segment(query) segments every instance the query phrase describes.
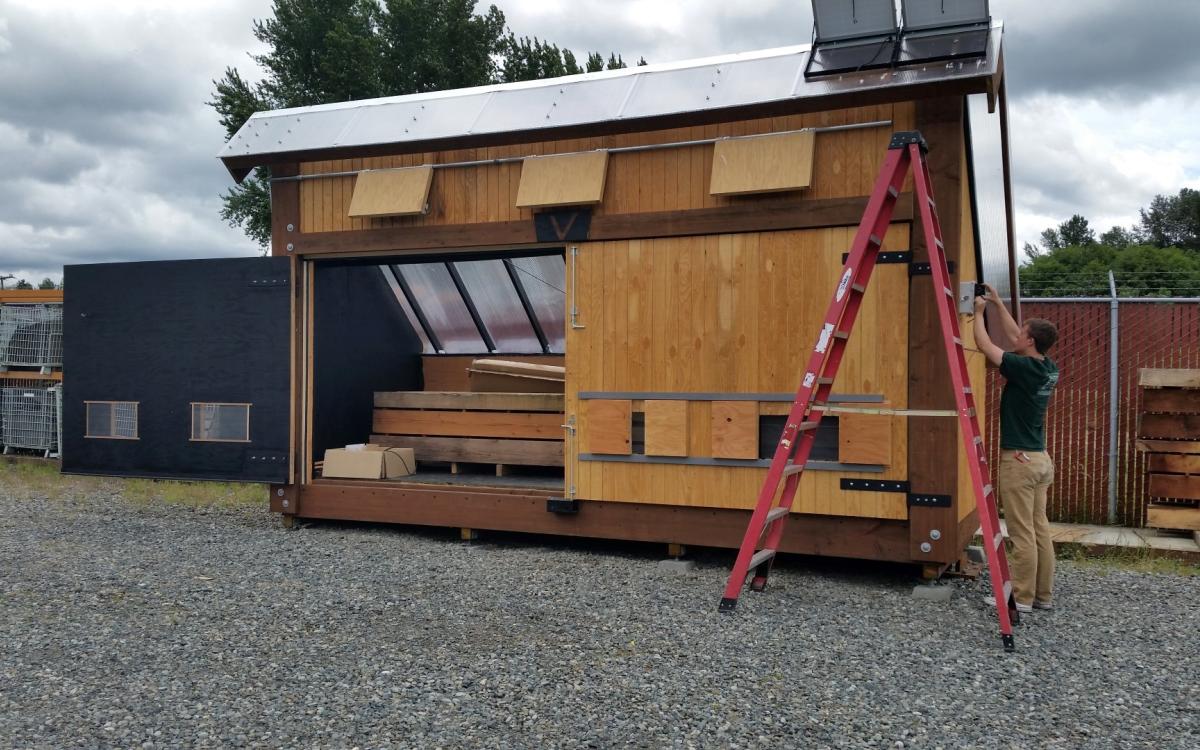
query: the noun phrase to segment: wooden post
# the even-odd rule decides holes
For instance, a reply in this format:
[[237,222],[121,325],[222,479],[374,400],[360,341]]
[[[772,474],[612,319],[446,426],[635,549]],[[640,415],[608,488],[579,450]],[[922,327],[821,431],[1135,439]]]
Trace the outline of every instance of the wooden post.
[[[291,326],[292,338],[290,372],[289,449],[290,456],[288,486],[272,489],[274,502],[276,490],[281,489],[281,510],[285,517],[298,514],[300,494],[296,489],[303,479],[300,475],[304,462],[298,435],[298,427],[303,421],[304,406],[298,385],[303,371],[301,338],[304,327],[301,318],[303,309],[301,284],[297,256],[288,249],[299,235],[300,217],[299,182],[283,182],[271,184],[271,255],[290,258],[291,301]],[[299,174],[298,164],[284,164],[272,168],[271,175],[280,177]]]
[[[908,422],[908,477],[912,492],[952,496],[950,507],[909,507],[909,546],[912,559],[923,564],[956,562],[962,547],[958,532],[958,482],[958,459],[960,448],[956,419],[943,417],[909,417]],[[947,258],[956,265],[951,273],[952,287],[956,289],[959,279],[962,171],[965,98],[951,97],[916,102],[916,126],[929,145],[928,162]],[[956,405],[941,332],[931,274],[911,276],[909,303],[908,409],[956,410]],[[919,212],[915,212],[912,236],[913,263],[930,261]]]

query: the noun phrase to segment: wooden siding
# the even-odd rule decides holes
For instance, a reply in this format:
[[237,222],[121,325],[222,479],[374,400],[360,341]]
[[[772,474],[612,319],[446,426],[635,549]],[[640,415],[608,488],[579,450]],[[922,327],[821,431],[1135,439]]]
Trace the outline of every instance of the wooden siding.
[[[580,245],[577,274],[580,329],[567,330],[567,414],[580,410],[579,391],[734,392],[790,392],[796,389],[842,267],[841,257],[852,241],[854,228],[589,243]],[[767,470],[760,468],[697,466],[579,461],[575,452],[569,457],[579,498],[729,508],[752,508]],[[894,407],[906,406],[907,319],[895,311],[908,309],[908,267],[902,264],[877,266],[835,387],[836,392],[883,394]],[[905,479],[906,455],[904,419],[893,420],[893,464],[882,474],[808,472],[803,479],[796,507],[799,512],[898,519],[907,518],[905,495],[898,493],[843,492],[837,487],[842,476]],[[711,457],[712,401],[688,402],[689,456]],[[908,248],[908,225],[896,224],[885,238],[885,249]]]
[[[399,167],[548,154],[763,133],[891,119],[894,126],[821,134],[816,137],[812,185],[802,193],[807,198],[836,198],[868,195],[893,130],[911,129],[914,120],[912,103],[879,106],[649,132],[498,147],[303,163],[300,172],[305,174]],[[372,218],[352,218],[347,215],[356,177],[350,176],[300,182],[301,233],[344,231],[399,226],[408,227],[530,220],[534,211],[515,206],[522,165],[514,163],[436,170],[429,196],[430,212],[423,216]],[[604,201],[594,208],[595,215],[638,213],[751,204],[758,198],[713,196],[709,192],[714,146],[702,145],[678,149],[611,154]]]
[[[968,372],[975,399],[980,428],[983,429],[986,414],[987,362],[986,357],[976,349],[972,316],[960,316],[961,337],[964,343]],[[961,212],[960,237],[956,262],[960,264],[959,279],[975,281],[978,276],[969,181],[963,178],[961,192]],[[962,433],[959,429],[957,509],[960,522],[975,510],[976,503],[967,461],[967,454],[962,441]],[[991,470],[988,477],[995,487],[997,482],[996,470]],[[962,174],[966,174],[966,155],[964,147],[961,165]]]

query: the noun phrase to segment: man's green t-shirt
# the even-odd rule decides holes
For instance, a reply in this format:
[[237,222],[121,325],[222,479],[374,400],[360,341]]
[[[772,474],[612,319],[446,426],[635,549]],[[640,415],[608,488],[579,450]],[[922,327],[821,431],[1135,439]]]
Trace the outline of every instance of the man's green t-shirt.
[[1059,379],[1059,369],[1049,357],[1040,359],[1005,352],[998,371],[1007,379],[1000,399],[1000,429],[1002,449],[1040,452],[1045,450],[1045,433],[1044,418],[1050,397]]

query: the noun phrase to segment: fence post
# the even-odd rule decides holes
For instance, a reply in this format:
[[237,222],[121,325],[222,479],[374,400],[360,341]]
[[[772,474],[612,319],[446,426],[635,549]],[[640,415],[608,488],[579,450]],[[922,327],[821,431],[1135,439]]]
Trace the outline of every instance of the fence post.
[[1108,524],[1115,525],[1117,521],[1118,436],[1118,397],[1119,393],[1118,380],[1118,336],[1119,304],[1113,271],[1109,269],[1108,278],[1110,297],[1110,351],[1109,374],[1109,458],[1108,491]]

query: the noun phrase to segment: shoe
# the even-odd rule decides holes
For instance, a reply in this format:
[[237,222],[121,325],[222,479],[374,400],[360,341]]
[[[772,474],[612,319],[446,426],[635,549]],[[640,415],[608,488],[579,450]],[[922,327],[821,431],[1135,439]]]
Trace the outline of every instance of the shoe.
[[1034,609],[1043,610],[1053,610],[1055,605],[1051,602],[1044,602],[1035,600],[1032,606]]
[[[1016,605],[1016,611],[1019,613],[1031,613],[1037,604],[1032,605],[1022,604],[1018,602]],[[985,601],[989,606],[996,607],[996,602],[993,596],[985,596]]]

